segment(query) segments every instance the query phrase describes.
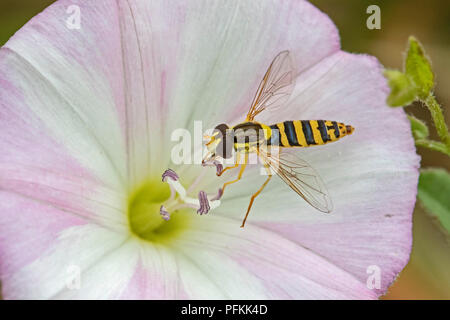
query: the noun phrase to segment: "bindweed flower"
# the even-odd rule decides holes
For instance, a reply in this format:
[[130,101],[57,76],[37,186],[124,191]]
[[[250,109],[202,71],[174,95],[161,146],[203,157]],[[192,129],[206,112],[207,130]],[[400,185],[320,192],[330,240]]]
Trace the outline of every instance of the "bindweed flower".
[[[379,64],[374,57],[341,52],[337,30],[328,17],[306,1],[165,1],[124,0],[57,1],[23,27],[0,49],[0,274],[4,298],[172,299],[176,298],[361,299],[377,298],[385,291],[408,261],[412,241],[411,220],[415,201],[419,159],[416,153],[408,121],[403,111],[386,107],[388,89]],[[290,50],[298,72],[295,89],[289,101],[277,114],[262,115],[258,120],[267,123],[298,119],[332,119],[351,124],[357,129],[352,136],[327,146],[296,150],[320,173],[334,202],[332,214],[318,213],[279,180],[274,179],[256,200],[245,229],[239,227],[250,197],[264,180],[255,165],[221,196],[219,188],[231,172],[218,179],[213,168],[171,163],[171,133],[178,128],[193,130],[193,120],[200,120],[207,129],[224,122],[234,124],[244,119],[260,80],[273,57],[282,50]],[[66,10],[75,5],[79,10]]]

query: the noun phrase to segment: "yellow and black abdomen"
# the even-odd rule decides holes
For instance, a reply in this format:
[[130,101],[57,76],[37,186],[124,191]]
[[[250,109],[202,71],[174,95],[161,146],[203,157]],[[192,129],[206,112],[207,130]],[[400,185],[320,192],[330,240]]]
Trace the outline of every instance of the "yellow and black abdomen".
[[354,131],[353,127],[340,122],[324,120],[296,120],[292,121],[285,121],[280,123],[274,124],[270,126],[271,131],[271,135],[267,142],[268,145],[275,145],[283,147],[307,147],[317,145],[322,145],[327,143],[336,141],[345,136],[350,134]]

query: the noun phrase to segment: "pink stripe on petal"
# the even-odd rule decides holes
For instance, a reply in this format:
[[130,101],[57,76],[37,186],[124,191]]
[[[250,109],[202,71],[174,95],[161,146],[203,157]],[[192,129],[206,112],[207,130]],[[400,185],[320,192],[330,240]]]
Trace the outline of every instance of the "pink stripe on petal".
[[[0,73],[0,85],[9,89],[0,101],[0,124],[2,135],[0,142],[0,147],[3,151],[0,156],[0,187],[4,190],[45,203],[50,204],[63,210],[68,210],[82,217],[116,228],[117,221],[123,224],[123,206],[125,202],[122,191],[109,187],[103,182],[88,168],[82,165],[59,140],[66,137],[54,137],[38,115],[31,113],[27,107],[26,94],[23,89],[12,85],[9,74],[2,78],[3,69]],[[11,59],[3,49],[0,55],[4,62]]]
[[[2,47],[2,75],[17,87],[21,95],[21,103],[16,102],[10,106],[24,108],[26,113],[37,114],[52,137],[61,141],[80,162],[87,167],[92,166],[91,170],[102,180],[118,186],[114,178],[123,180],[125,175],[125,136],[120,126],[124,112],[123,95],[123,80],[121,47],[118,37],[117,13],[112,6],[103,1],[93,2],[89,7],[79,3],[81,14],[81,29],[69,29],[65,22],[69,15],[66,11],[69,6],[74,4],[70,1],[60,1],[52,5],[41,14],[34,18]],[[97,167],[91,156],[102,158],[103,163]],[[102,19],[97,19],[99,12],[102,12]],[[36,48],[32,43],[40,43]],[[105,172],[109,168],[109,177]],[[111,33],[117,35],[111,38]]]
[[0,195],[0,274],[3,284],[3,297],[9,298],[8,283],[9,277],[25,266],[31,263],[43,255],[54,243],[60,232],[70,227],[84,225],[86,222],[82,219],[57,209],[49,205],[27,199],[18,195],[2,191]]
[[167,248],[147,243],[141,243],[140,258],[135,268],[133,275],[125,288],[121,294],[120,299],[189,299],[184,289],[178,274],[178,265],[174,259],[174,255]]
[[[120,299],[129,300],[133,300],[174,299],[190,299],[182,290],[176,293],[176,296],[167,296],[165,292],[168,281],[163,273],[159,274],[154,274],[154,271],[145,269],[140,262],[137,267],[133,276],[125,289],[121,294]],[[172,280],[176,283],[177,279]]]

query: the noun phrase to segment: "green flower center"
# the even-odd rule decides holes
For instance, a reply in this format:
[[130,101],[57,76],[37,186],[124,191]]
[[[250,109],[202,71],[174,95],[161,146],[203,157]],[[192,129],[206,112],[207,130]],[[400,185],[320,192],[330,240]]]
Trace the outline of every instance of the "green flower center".
[[160,208],[163,203],[169,199],[170,195],[170,187],[159,179],[154,179],[148,181],[131,193],[129,198],[128,211],[129,226],[132,234],[144,240],[159,243],[172,241],[178,237],[184,230],[188,229],[192,216],[192,212],[188,209],[182,209],[174,212],[169,221],[165,221],[160,214]]

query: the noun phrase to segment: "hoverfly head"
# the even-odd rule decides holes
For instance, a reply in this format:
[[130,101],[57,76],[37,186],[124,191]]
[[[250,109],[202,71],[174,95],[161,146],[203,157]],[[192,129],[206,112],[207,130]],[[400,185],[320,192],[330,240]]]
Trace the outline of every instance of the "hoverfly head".
[[233,130],[230,129],[228,125],[224,124],[219,124],[214,130],[209,142],[206,145],[208,149],[213,156],[219,156],[226,159],[230,158],[232,156],[232,152],[234,140]]

